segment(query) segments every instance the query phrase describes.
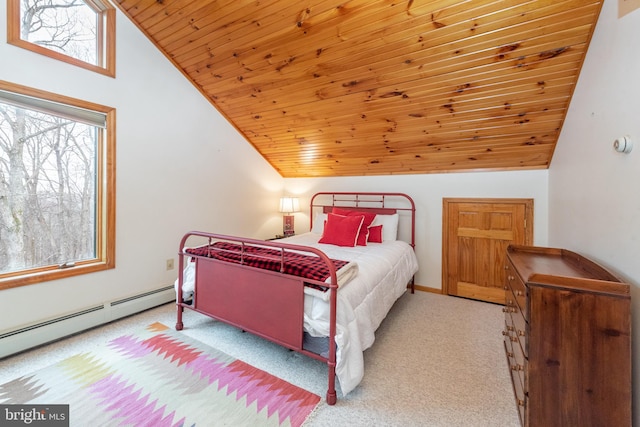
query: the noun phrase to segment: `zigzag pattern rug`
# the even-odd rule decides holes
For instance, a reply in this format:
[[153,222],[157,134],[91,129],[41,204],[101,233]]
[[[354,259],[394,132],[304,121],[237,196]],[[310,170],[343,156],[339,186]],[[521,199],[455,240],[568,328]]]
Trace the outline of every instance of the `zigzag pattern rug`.
[[256,426],[300,426],[320,402],[320,397],[282,380],[171,329],[160,323],[155,323],[141,331],[115,339],[99,350],[76,355],[53,365],[0,386],[0,404],[69,404],[71,426]]

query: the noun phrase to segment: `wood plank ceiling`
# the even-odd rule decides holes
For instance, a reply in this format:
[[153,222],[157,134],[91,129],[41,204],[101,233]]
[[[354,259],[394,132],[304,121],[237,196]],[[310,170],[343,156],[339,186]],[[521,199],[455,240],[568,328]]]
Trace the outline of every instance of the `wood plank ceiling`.
[[406,174],[463,171],[535,169],[548,168],[603,1],[592,1],[398,0],[117,0],[121,9],[246,138],[283,177],[307,177]]

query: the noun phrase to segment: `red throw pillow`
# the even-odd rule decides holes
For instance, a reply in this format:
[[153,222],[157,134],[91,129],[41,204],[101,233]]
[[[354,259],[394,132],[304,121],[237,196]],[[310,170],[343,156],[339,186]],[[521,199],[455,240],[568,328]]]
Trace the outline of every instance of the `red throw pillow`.
[[353,247],[356,246],[360,228],[364,220],[364,216],[343,216],[329,213],[327,219],[322,237],[320,238],[319,243],[333,244],[339,246]]
[[333,213],[338,215],[349,216],[364,216],[364,220],[360,228],[358,238],[357,245],[365,246],[368,239],[368,235],[369,227],[374,220],[377,214],[373,213],[355,211],[337,207],[333,207]]
[[383,226],[382,224],[380,225],[372,226],[368,227],[368,236],[367,240],[368,242],[377,243],[381,243],[383,242],[382,231]]

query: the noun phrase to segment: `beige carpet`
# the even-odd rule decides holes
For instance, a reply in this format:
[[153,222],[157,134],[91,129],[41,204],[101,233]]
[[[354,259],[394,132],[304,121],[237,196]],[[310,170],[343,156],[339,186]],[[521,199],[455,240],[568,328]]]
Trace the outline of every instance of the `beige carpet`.
[[[520,426],[502,344],[503,313],[500,306],[422,292],[404,295],[395,305],[377,332],[375,345],[365,352],[365,377],[361,384],[345,398],[338,393],[338,403],[333,407],[322,401],[305,426],[466,426]],[[186,311],[184,333],[224,352],[307,390],[324,397],[326,392],[326,365],[195,313]],[[129,330],[157,321],[170,325],[175,325],[175,306],[169,304],[56,343],[0,361],[0,384],[82,351],[93,348]]]

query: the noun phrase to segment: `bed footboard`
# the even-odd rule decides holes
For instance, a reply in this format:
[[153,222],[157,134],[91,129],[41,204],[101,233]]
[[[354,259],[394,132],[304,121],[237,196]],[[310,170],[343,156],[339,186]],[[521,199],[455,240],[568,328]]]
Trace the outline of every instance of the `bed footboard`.
[[[332,406],[337,400],[335,385],[336,353],[335,337],[336,329],[336,298],[337,282],[335,265],[324,253],[314,248],[271,241],[265,241],[193,231],[186,234],[181,241],[179,253],[179,275],[177,291],[177,330],[183,330],[183,309],[188,308],[257,335],[281,345],[327,363],[328,369],[328,387],[326,400]],[[329,292],[330,314],[329,352],[327,357],[305,350],[303,344],[304,289],[308,285],[322,286]],[[286,273],[286,255],[294,252],[318,256],[326,266],[330,277],[328,282],[311,279]],[[231,254],[237,261],[231,262],[207,256],[194,255],[186,252],[187,243],[195,238],[206,241],[207,248],[216,242],[227,242],[239,248]],[[195,288],[192,300],[188,303],[183,300],[184,270],[187,262],[195,262]],[[278,252],[257,260],[280,267],[275,271],[251,266],[248,260],[256,261],[256,255],[248,253],[248,249],[256,246],[269,248]]]
[[[302,349],[303,300],[304,296],[303,289],[304,284],[301,279],[270,272],[263,272],[255,268],[247,268],[219,261],[204,259],[196,259],[196,289],[193,304],[197,310],[214,315],[219,319],[294,349]],[[215,278],[215,286],[211,286],[211,278]]]

